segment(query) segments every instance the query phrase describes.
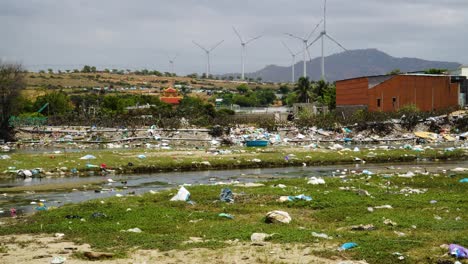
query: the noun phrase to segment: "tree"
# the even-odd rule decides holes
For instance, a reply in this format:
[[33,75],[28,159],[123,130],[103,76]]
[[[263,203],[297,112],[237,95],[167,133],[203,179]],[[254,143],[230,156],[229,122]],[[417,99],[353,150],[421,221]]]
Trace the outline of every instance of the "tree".
[[49,104],[48,109],[42,112],[42,114],[47,115],[62,115],[72,110],[72,106],[70,98],[62,91],[54,91],[54,92],[38,97],[34,105],[34,109],[39,109],[47,103]]
[[310,82],[308,78],[309,77],[300,77],[298,81],[294,90],[297,95],[297,101],[300,103],[309,103],[311,98],[312,98],[312,91]]
[[21,65],[11,64],[5,64],[0,62],[0,138],[6,141],[10,141],[14,140],[14,133],[13,129],[8,122],[10,117],[14,114],[16,110],[17,104],[15,104],[16,99],[20,96],[20,92],[25,88],[24,76],[24,72]]
[[92,72],[91,67],[92,66],[86,65],[85,65],[81,71],[83,73],[88,73]]
[[240,95],[241,94],[245,94],[251,89],[246,85],[248,84],[240,84],[240,85],[236,87],[236,88]]
[[401,73],[400,69],[396,68],[398,69],[393,69],[393,70],[387,73],[387,75],[393,75],[400,74]]
[[424,73],[427,74],[443,74],[449,70],[446,69],[431,68],[429,69],[424,70]]
[[281,85],[279,89],[279,93],[282,94],[288,94],[290,92],[290,88],[286,85]]
[[48,71],[49,74],[53,74],[53,69],[49,68]]

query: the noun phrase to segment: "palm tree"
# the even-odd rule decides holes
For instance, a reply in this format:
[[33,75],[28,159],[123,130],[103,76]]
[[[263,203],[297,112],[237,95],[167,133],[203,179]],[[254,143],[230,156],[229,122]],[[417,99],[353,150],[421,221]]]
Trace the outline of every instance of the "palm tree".
[[313,94],[312,93],[311,85],[309,80],[308,77],[300,77],[294,89],[294,91],[297,95],[297,101],[301,103],[309,103],[311,100]]

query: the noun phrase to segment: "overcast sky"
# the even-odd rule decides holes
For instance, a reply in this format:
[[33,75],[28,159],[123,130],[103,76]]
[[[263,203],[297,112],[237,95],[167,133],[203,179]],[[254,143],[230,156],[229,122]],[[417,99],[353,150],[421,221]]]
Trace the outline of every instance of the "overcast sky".
[[[224,39],[222,44],[212,52],[212,73],[240,72],[240,43],[231,26],[235,26],[246,39],[258,35],[264,36],[247,46],[246,72],[258,70],[269,64],[291,65],[291,57],[280,41],[284,41],[295,51],[301,50],[301,42],[283,35],[287,32],[306,37],[322,17],[323,0],[116,0],[0,0],[0,59],[19,62],[31,69],[64,68],[77,68],[84,64],[94,65],[100,68],[148,68],[163,71],[171,71],[167,56],[179,55],[175,63],[176,73],[183,74],[205,71],[206,60],[204,52],[193,44],[192,39],[208,47]],[[417,57],[423,59],[453,61],[468,64],[468,0],[327,0],[327,32],[348,49],[376,48],[396,57]],[[331,42],[326,41],[326,54],[341,52],[340,48]],[[313,58],[319,55],[320,46],[317,42],[310,51]],[[318,34],[318,29],[312,39]]]

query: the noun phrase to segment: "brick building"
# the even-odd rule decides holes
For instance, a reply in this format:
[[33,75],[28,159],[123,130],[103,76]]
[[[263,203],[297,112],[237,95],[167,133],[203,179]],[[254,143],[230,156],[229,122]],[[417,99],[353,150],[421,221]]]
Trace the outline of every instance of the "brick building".
[[399,74],[397,75],[386,75],[362,77],[344,80],[336,81],[336,102],[338,110],[353,110],[366,108],[370,111],[383,111],[387,112],[396,111],[402,107],[411,104],[416,105],[421,111],[428,111],[444,109],[460,106],[467,100],[462,100],[467,94],[461,93],[461,89],[467,82],[464,76],[435,75],[425,74]]

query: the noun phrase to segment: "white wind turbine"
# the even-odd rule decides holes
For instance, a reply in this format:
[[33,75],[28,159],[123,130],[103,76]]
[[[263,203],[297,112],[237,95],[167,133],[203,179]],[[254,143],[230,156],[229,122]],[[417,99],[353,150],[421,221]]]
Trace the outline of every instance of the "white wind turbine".
[[292,50],[287,46],[285,42],[282,41],[282,43],[286,48],[289,52],[292,58],[292,83],[296,82],[295,81],[295,67],[296,59],[295,61],[296,55],[297,55],[301,53],[301,52],[296,53],[292,52]]
[[208,49],[197,43],[198,42],[192,41],[192,42],[199,47],[206,53],[207,57],[206,74],[206,78],[208,78],[210,74],[210,52],[212,51],[220,45],[224,40],[222,40],[213,46],[212,48]]
[[318,37],[307,46],[308,47],[309,47],[314,44],[317,40],[321,39],[321,67],[322,79],[325,80],[325,68],[324,49],[324,38],[326,37],[332,41],[340,47],[345,51],[347,51],[347,49],[342,46],[342,45],[329,35],[326,30],[326,0],[324,0],[324,11],[323,16],[324,14],[323,21],[323,30]]
[[308,42],[312,35],[318,27],[323,20],[321,20],[315,27],[307,37],[303,38],[299,37],[289,33],[284,33],[287,35],[294,38],[301,40],[303,43],[303,77],[307,77],[306,64],[306,57],[308,53],[310,59],[310,54],[308,50]]
[[174,63],[176,59],[178,56],[178,54],[175,55],[175,56],[171,58],[171,57],[168,56],[170,55],[167,55],[169,62],[171,66],[171,73],[175,74],[173,73],[175,73],[174,68]]
[[248,40],[249,41],[244,41],[243,39],[234,26],[233,29],[235,33],[238,37],[240,41],[242,50],[241,51],[241,62],[242,66],[241,79],[244,80],[245,74],[245,61],[244,63],[245,55],[245,49],[247,44],[261,37],[261,36],[254,37]]

